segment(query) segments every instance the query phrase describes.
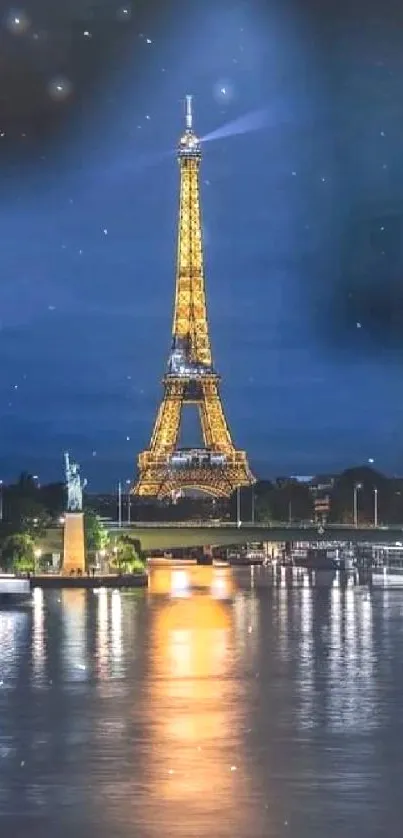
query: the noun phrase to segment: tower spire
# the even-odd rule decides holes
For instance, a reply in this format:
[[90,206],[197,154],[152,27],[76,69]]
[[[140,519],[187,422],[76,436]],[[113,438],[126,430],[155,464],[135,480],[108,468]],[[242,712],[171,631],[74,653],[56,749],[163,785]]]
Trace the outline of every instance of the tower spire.
[[192,99],[193,99],[192,95],[186,95],[186,126],[187,130],[192,130],[193,117],[192,108]]

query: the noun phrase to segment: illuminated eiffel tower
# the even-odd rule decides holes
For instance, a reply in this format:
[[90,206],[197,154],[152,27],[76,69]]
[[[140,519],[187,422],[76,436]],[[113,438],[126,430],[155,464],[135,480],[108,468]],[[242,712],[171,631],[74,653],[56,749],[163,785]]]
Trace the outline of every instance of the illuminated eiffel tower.
[[[201,144],[192,127],[192,96],[186,96],[186,130],[180,139],[177,153],[180,170],[180,201],[175,299],[172,334],[172,346],[166,373],[163,379],[164,393],[155,423],[149,449],[140,453],[138,460],[139,478],[133,490],[136,495],[160,498],[170,495],[174,497],[186,490],[198,490],[217,497],[229,497],[237,487],[250,485],[254,481],[245,452],[235,448],[224,413],[219,390],[220,378],[213,366],[206,309],[199,185],[199,174],[201,159]],[[183,406],[189,404],[197,405],[201,426],[204,448],[178,449],[179,432]]]

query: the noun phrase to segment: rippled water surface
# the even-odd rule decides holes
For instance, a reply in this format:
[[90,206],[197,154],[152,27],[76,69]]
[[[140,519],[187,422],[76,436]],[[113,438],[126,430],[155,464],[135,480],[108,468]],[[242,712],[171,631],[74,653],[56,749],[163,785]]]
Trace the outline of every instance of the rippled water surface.
[[36,591],[28,607],[0,607],[0,833],[14,838],[107,836],[129,838],[278,838],[336,838],[358,834],[396,838],[403,833],[403,592],[368,592],[362,588],[273,586],[267,570],[235,574],[217,568],[159,569],[152,571],[150,592]]

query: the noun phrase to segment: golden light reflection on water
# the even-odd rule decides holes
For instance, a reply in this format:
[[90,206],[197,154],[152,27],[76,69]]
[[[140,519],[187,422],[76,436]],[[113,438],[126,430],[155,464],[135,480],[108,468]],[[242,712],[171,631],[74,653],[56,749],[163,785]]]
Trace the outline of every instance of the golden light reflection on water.
[[87,663],[87,653],[86,606],[86,599],[83,591],[63,589],[61,593],[61,603],[63,611],[63,625],[62,660],[67,680],[76,681],[85,681],[87,677],[86,673]]
[[238,828],[241,809],[236,802],[242,784],[244,792],[249,781],[243,774],[239,743],[240,733],[239,705],[234,694],[238,689],[234,674],[233,619],[231,596],[233,592],[232,576],[225,569],[210,567],[189,567],[180,571],[186,576],[176,576],[177,569],[157,568],[151,570],[150,589],[169,596],[154,600],[150,642],[149,718],[154,732],[148,767],[152,774],[161,818],[167,817],[170,823],[176,823],[176,835],[196,835],[194,817],[198,818],[197,834],[203,835],[214,829],[214,834],[227,835]]

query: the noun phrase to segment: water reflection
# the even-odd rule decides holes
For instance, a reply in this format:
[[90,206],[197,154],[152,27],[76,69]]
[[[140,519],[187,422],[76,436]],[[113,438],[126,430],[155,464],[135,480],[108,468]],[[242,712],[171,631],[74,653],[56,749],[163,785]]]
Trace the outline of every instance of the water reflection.
[[70,590],[66,589],[61,592],[61,601],[63,617],[62,661],[65,679],[70,682],[81,682],[87,680],[87,667],[88,657],[86,623],[86,599],[85,592],[81,590]]
[[120,677],[124,675],[124,670],[122,666],[123,651],[122,630],[122,596],[121,592],[116,590],[112,592],[111,603],[111,646],[112,668],[112,677]]
[[100,589],[94,597],[95,603],[97,624],[95,662],[97,676],[101,682],[124,677],[125,667],[123,656],[122,629],[123,616],[122,601],[122,593],[118,590],[111,591],[106,589]]
[[108,676],[109,652],[109,636],[108,613],[108,591],[105,589],[100,589],[96,598],[97,608],[97,635],[96,656],[97,672],[98,676],[101,681],[105,680]]
[[233,591],[233,578],[228,570],[208,567],[194,567],[183,570],[153,569],[150,589],[168,596],[154,607],[150,639],[150,662],[151,666],[149,716],[153,737],[149,757],[151,787],[155,789],[155,804],[159,809],[161,821],[172,823],[171,834],[177,836],[196,834],[192,825],[197,824],[197,835],[201,836],[211,832],[212,805],[215,813],[214,825],[215,835],[235,834],[242,824],[242,814],[237,804],[238,794],[244,794],[249,784],[239,743],[239,737],[242,720],[236,698],[238,691],[234,669],[235,658],[232,603],[228,600]]
[[0,605],[0,690],[9,688],[14,685],[18,677],[18,662],[28,630],[28,615],[26,611],[20,610],[2,610]]
[[322,587],[311,587],[308,574],[299,575],[297,588],[262,571],[232,573],[226,568],[200,568],[183,565],[153,569],[148,592],[89,591],[35,592],[31,607],[0,609],[0,817],[19,838],[56,832],[59,838],[85,838],[95,832],[101,838],[159,838],[162,833],[174,838],[281,838],[285,833],[303,838],[335,838],[361,831],[368,837],[399,834],[403,810],[398,779],[403,769],[401,695],[401,651],[403,640],[403,609],[401,593],[376,593],[335,583],[333,574]]
[[43,686],[46,682],[46,646],[45,625],[44,602],[44,595],[43,590],[39,588],[35,588],[33,592],[32,641],[33,683],[37,686]]

